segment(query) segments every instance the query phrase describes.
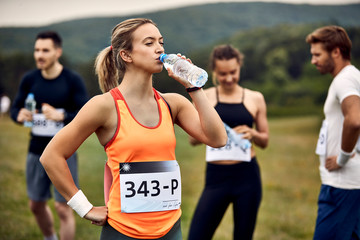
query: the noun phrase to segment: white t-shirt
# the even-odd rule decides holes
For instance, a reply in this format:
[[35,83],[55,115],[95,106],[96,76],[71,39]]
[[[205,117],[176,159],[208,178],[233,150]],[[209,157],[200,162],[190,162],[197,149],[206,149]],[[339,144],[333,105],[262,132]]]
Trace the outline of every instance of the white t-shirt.
[[10,98],[8,96],[4,95],[3,95],[0,100],[1,105],[0,108],[1,113],[5,113],[8,112],[9,108],[11,104]]
[[323,185],[324,184],[343,189],[360,189],[360,154],[356,153],[354,157],[349,160],[345,166],[337,170],[330,172],[325,168],[325,162],[326,156],[337,156],[340,152],[344,117],[342,113],[341,106],[342,101],[347,97],[353,95],[360,96],[360,71],[352,65],[349,65],[342,69],[333,80],[329,88],[327,98],[324,107],[325,120],[327,124],[326,155],[320,155],[320,174]]

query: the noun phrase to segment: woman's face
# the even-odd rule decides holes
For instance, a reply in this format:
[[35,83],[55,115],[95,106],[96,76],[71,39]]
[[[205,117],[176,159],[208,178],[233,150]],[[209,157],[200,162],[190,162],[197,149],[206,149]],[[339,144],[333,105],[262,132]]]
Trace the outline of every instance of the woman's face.
[[225,88],[226,89],[231,89],[235,87],[238,84],[240,76],[240,64],[238,63],[236,58],[231,58],[233,59],[225,60],[215,60],[215,68],[214,70],[215,76],[219,83],[221,87]]
[[160,54],[164,52],[163,43],[163,38],[157,27],[152,24],[148,23],[139,27],[134,31],[133,36],[133,40],[132,45],[133,49],[130,54],[132,64],[138,68],[142,69],[147,72],[153,73],[162,72],[163,63],[159,60]]

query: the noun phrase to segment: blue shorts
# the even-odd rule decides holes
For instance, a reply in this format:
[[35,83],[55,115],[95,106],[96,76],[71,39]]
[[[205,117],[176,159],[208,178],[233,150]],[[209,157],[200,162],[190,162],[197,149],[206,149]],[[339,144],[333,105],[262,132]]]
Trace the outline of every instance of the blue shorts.
[[[50,186],[52,185],[51,181],[48,176],[45,170],[39,160],[41,156],[30,152],[29,152],[27,157],[26,166],[26,174],[27,192],[30,199],[34,201],[45,201],[51,198],[52,195]],[[78,179],[77,168],[77,156],[75,152],[67,161],[71,173],[75,183],[79,189]],[[66,202],[65,198],[57,191],[55,187],[54,188],[55,201],[60,202]]]
[[337,188],[326,185],[322,185],[321,188],[318,201],[318,214],[316,222],[316,226],[313,240],[343,240],[360,239],[360,189],[350,190]]

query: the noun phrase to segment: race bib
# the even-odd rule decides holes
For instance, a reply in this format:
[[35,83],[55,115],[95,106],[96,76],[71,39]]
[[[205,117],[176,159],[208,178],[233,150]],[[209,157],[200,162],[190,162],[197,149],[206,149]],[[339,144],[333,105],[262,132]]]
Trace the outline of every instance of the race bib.
[[228,160],[241,161],[250,162],[251,160],[251,147],[246,147],[242,146],[236,142],[231,140],[229,137],[228,140],[225,146],[220,148],[213,148],[209,146],[206,146],[206,161],[211,162],[211,161],[222,160]]
[[[37,114],[33,114],[33,121],[32,134],[35,136],[49,137],[53,137],[56,133],[64,127],[64,123],[62,121],[56,122],[58,121],[49,120],[45,118],[44,114],[40,113],[35,113]],[[64,109],[57,109],[57,111],[64,112]]]
[[176,160],[169,160],[171,161],[147,162],[138,162],[120,163],[120,182],[121,204],[121,211],[127,213],[151,212],[172,210],[179,209],[181,204],[181,179],[179,166]]
[[319,135],[318,142],[317,140],[316,154],[319,155],[326,155],[326,150],[327,132],[328,125],[326,121],[327,120],[323,120]]

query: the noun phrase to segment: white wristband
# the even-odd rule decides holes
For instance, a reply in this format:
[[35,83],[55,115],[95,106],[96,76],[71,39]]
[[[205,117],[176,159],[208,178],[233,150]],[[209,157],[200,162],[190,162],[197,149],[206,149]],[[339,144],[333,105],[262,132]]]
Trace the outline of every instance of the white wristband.
[[93,206],[88,200],[84,194],[80,189],[67,203],[74,211],[76,211],[79,216],[83,218],[93,207]]
[[354,152],[347,153],[349,152],[345,152],[341,149],[340,148],[340,153],[337,157],[336,162],[338,165],[342,167],[345,166],[345,165],[351,157],[353,153]]

